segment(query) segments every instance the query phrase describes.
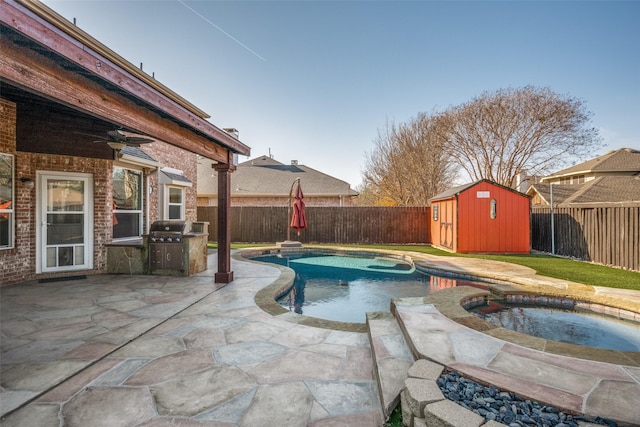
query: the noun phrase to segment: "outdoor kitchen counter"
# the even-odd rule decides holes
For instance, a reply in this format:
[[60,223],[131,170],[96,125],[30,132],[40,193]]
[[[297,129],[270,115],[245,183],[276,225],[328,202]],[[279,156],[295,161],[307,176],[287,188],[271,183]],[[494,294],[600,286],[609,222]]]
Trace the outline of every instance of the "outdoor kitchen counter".
[[116,274],[130,274],[134,275],[141,274],[172,275],[188,276],[201,272],[207,269],[208,222],[192,222],[190,231],[182,235],[182,267],[178,269],[151,269],[149,265],[150,247],[149,249],[150,240],[147,234],[138,239],[129,241],[114,242],[107,245],[107,273]]
[[209,233],[189,233],[184,235],[184,245],[185,267],[186,267],[183,275],[192,275],[203,271],[207,269],[207,258],[208,250],[207,246]]

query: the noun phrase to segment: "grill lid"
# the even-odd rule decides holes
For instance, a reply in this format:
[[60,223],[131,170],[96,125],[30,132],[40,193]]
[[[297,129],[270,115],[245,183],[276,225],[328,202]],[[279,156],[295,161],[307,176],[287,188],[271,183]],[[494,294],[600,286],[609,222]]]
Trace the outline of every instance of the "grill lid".
[[150,227],[150,233],[158,234],[165,233],[176,233],[183,234],[189,232],[191,228],[189,221],[169,220],[159,220],[152,223]]

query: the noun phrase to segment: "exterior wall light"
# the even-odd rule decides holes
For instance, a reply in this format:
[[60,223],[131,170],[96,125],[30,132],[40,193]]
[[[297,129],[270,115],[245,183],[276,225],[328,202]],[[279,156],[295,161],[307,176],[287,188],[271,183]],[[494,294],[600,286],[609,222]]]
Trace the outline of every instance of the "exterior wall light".
[[33,179],[25,177],[21,177],[20,179],[22,183],[23,186],[27,189],[31,190],[35,188],[35,183]]

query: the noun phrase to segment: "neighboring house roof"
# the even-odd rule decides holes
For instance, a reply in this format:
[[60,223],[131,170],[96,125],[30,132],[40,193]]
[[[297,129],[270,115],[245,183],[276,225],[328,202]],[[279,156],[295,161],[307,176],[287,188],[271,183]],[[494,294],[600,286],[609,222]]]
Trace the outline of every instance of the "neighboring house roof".
[[[560,206],[581,205],[588,205],[592,206],[605,205],[617,205],[640,204],[640,176],[603,176],[582,184],[565,185],[561,184],[553,184],[553,197],[554,205]],[[548,204],[550,204],[551,194],[550,184],[541,183],[532,185],[526,193],[532,195],[536,193]]]
[[[239,164],[236,170],[231,175],[231,189],[232,197],[253,197],[276,196],[288,197],[295,179],[299,177],[305,197],[356,196],[357,192],[351,189],[349,183],[333,177],[301,164],[291,164],[287,165],[279,162],[269,156],[265,155]],[[211,168],[203,163],[199,165],[198,195],[217,194],[217,176]]]
[[621,148],[623,149],[613,150],[603,155],[587,161],[562,170],[542,178],[540,182],[548,181],[557,178],[576,175],[592,173],[602,173],[621,172],[628,173],[636,172],[640,173],[640,151],[630,148]]
[[429,199],[430,202],[440,200],[451,198],[482,182],[486,182],[491,184],[505,189],[525,197],[529,197],[528,196],[518,191],[508,187],[499,184],[487,179],[483,179],[477,181],[455,187],[449,189],[444,191]]

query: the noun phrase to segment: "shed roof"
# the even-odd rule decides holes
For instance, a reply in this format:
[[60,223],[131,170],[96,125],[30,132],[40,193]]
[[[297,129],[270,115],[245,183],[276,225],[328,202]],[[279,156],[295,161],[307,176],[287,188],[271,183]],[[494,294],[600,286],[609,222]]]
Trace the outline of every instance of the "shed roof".
[[463,192],[480,183],[485,182],[490,184],[510,191],[524,197],[529,197],[529,196],[511,188],[499,184],[487,179],[482,179],[466,184],[451,188],[429,199],[430,202],[437,200],[441,200],[451,198],[458,195]]
[[541,179],[542,182],[555,178],[580,174],[600,172],[640,172],[640,151],[632,148],[623,148],[610,151],[605,154],[584,162],[554,173]]

